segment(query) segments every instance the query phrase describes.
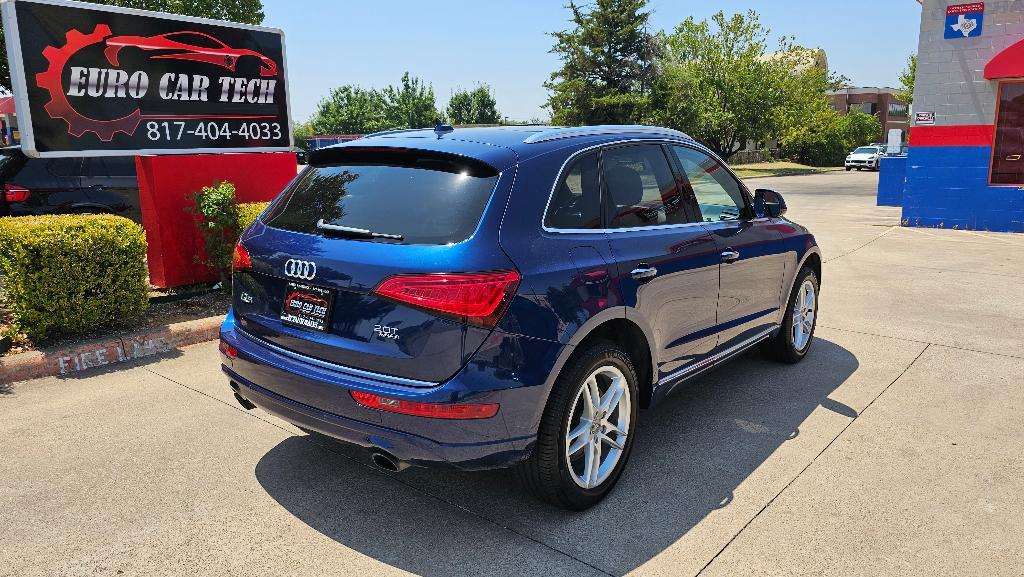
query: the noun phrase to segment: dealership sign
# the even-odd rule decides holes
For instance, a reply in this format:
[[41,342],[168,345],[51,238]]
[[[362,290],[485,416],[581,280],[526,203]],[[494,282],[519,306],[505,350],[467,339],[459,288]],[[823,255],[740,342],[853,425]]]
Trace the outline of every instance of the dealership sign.
[[2,0],[2,14],[23,148],[28,155],[45,157],[290,150],[291,140],[283,34],[278,30],[224,22],[60,0]]

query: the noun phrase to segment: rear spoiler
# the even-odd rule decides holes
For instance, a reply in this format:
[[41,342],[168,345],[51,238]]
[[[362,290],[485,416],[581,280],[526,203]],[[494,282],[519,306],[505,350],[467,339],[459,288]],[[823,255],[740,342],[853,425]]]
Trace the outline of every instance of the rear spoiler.
[[309,153],[308,165],[316,167],[345,164],[403,166],[414,168],[421,168],[461,174],[477,177],[489,177],[497,175],[501,171],[490,164],[478,159],[467,156],[433,150],[417,149],[402,147],[346,145],[318,149]]

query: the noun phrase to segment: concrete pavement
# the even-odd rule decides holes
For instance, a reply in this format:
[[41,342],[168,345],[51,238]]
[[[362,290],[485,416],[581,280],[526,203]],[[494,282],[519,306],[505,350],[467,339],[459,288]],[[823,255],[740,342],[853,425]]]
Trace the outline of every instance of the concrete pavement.
[[394,476],[372,469],[359,451],[314,439],[263,412],[245,412],[236,405],[218,369],[215,342],[122,369],[19,383],[0,394],[0,575],[319,575],[323,574],[520,575],[1018,575],[1024,572],[1024,419],[1024,297],[1024,236],[898,228],[899,210],[873,206],[874,173],[831,173],[751,181],[783,192],[793,218],[816,232],[825,257],[818,342],[803,364],[783,367],[750,354],[697,380],[686,390],[641,417],[634,454],[619,486],[607,501],[583,514],[567,513],[539,504],[502,472],[456,474],[412,469]]

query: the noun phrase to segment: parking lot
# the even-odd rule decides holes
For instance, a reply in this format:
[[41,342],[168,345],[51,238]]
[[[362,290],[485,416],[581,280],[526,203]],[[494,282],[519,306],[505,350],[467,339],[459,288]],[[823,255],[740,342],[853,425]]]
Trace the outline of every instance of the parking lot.
[[1021,575],[1024,565],[1024,292],[1024,235],[899,227],[899,209],[874,207],[875,173],[838,173],[751,180],[784,193],[791,217],[816,232],[825,259],[817,342],[805,362],[792,367],[771,363],[752,353],[694,381],[689,389],[642,415],[632,461],[613,495],[586,513],[569,513],[540,504],[503,472],[451,473],[412,469],[392,475],[373,468],[363,453],[317,440],[258,410],[247,413],[235,403],[219,369],[216,343],[201,344],[146,363],[77,377],[23,382],[0,392],[0,575],[382,575],[409,572],[424,575],[522,574],[527,575]]

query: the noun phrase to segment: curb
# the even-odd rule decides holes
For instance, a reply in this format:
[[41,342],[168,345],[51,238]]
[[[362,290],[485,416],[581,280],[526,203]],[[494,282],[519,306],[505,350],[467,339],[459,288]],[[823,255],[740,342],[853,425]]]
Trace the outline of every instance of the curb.
[[831,170],[821,170],[796,174],[780,175],[757,175],[744,177],[740,177],[741,180],[768,178],[774,178],[815,175],[826,174],[838,172],[843,172],[843,169],[833,169]]
[[43,351],[31,351],[0,358],[0,385],[52,376],[65,376],[85,370],[134,360],[177,349],[181,347],[217,339],[223,316],[216,316],[171,324],[154,329],[86,342],[55,350]]

